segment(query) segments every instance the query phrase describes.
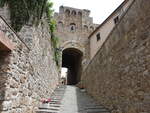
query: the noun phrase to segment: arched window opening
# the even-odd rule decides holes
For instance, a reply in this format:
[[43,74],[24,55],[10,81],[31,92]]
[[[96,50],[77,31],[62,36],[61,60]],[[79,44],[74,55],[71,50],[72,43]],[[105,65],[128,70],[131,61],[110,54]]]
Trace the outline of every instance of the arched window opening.
[[76,11],[74,9],[72,12],[72,15],[76,16],[74,15],[76,15]]
[[88,26],[86,25],[84,25],[84,30],[87,31],[88,31]]
[[63,22],[59,21],[58,23],[58,27],[62,28],[63,26]]
[[70,10],[68,9],[65,11],[66,15],[70,15]]
[[93,31],[94,31],[94,27],[92,26],[90,26],[90,30]]
[[82,16],[82,12],[78,12],[78,15],[81,16]]

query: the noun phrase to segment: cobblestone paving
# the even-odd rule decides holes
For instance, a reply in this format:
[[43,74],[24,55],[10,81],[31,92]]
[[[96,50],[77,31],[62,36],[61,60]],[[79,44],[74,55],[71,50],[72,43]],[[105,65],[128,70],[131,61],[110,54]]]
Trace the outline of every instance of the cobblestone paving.
[[39,106],[39,111],[36,112],[38,113],[111,113],[103,106],[98,105],[91,97],[86,94],[84,90],[80,90],[80,89],[74,86],[63,86],[55,90],[55,93],[51,96],[52,100],[48,106],[40,107]]

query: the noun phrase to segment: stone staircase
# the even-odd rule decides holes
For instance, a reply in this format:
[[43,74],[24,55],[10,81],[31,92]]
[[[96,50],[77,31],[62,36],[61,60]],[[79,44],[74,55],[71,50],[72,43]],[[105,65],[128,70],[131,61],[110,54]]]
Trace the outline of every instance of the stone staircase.
[[61,87],[55,89],[55,90],[51,97],[51,102],[47,104],[42,104],[36,112],[37,113],[58,113],[60,109],[61,105],[61,101],[64,95],[65,91],[65,86],[61,86]]
[[87,95],[86,91],[82,91],[82,90],[78,88],[76,89],[77,93],[78,97],[77,95],[78,99],[78,112],[76,113],[111,113],[109,109],[105,108],[103,105],[99,105],[99,103],[95,102],[95,100],[88,95]]
[[[110,111],[104,107],[105,106],[100,105],[94,101],[91,97],[87,95],[85,91],[83,91],[80,89],[74,86],[62,86],[58,88],[54,91],[54,93],[51,97],[52,100],[51,101],[49,104],[45,104],[39,107],[38,111],[35,112],[37,113],[110,113]],[[74,102],[77,101],[77,103]]]

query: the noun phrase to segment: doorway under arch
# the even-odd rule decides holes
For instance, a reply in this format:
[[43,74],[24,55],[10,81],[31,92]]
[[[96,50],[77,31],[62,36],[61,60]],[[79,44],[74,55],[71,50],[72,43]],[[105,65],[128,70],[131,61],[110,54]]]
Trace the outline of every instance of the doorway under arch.
[[81,65],[83,53],[79,50],[74,48],[68,48],[64,50],[63,49],[62,56],[62,67],[66,67],[68,70],[66,78],[67,80],[67,84],[69,85],[73,85],[77,84],[80,80],[81,77],[82,67]]

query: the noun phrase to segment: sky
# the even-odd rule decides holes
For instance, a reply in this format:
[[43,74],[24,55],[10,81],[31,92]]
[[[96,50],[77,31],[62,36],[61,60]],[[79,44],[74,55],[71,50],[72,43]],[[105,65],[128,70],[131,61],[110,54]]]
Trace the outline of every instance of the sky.
[[68,69],[66,68],[62,68],[61,71],[61,77],[66,77],[67,75]]
[[54,7],[55,12],[58,12],[59,10],[59,6],[64,5],[62,6],[66,6],[82,9],[86,9],[91,10],[91,15],[89,16],[93,17],[94,24],[95,23],[99,24],[102,23],[117,7],[125,0],[51,0],[54,4],[53,9]]

